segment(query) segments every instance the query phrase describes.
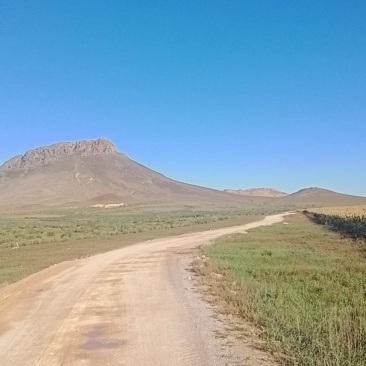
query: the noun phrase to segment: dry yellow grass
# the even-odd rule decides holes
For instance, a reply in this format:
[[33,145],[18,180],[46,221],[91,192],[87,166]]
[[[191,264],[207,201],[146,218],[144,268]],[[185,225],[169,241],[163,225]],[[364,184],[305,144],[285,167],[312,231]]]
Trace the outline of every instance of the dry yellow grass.
[[352,206],[329,207],[313,209],[310,211],[317,213],[329,215],[335,215],[343,217],[347,217],[356,215],[363,216],[361,215],[366,215],[366,205],[356,205]]

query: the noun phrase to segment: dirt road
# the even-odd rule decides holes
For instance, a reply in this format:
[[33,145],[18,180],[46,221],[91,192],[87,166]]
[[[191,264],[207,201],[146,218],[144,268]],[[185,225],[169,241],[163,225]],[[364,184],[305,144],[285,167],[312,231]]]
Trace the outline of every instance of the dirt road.
[[273,215],[261,221],[245,225],[149,241],[114,251],[79,260],[61,263],[29,277],[0,291],[0,364],[4,366],[51,365],[112,365],[145,366],[149,365],[170,366],[216,366],[235,364],[231,354],[215,334],[216,328],[211,309],[200,298],[194,290],[187,271],[187,254],[190,249],[222,235],[237,232],[242,232],[255,227],[272,224],[283,220],[283,215]]

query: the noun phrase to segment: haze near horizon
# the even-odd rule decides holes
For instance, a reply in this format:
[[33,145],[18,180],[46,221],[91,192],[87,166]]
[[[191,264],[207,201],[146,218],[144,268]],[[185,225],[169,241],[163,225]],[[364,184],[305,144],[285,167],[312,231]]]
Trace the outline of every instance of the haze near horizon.
[[322,3],[311,1],[285,2],[199,1],[172,2],[162,1],[58,2],[36,3],[3,1],[0,6],[0,46],[2,50],[0,57],[0,128],[0,165],[6,160],[27,150],[61,141],[73,141],[104,136],[112,140],[119,149],[135,160],[174,179],[218,189],[230,188],[273,187],[287,193],[309,186],[317,186],[351,194],[366,196],[366,172],[359,164],[366,159],[365,141],[366,129],[366,43],[364,39],[366,5],[359,1]]

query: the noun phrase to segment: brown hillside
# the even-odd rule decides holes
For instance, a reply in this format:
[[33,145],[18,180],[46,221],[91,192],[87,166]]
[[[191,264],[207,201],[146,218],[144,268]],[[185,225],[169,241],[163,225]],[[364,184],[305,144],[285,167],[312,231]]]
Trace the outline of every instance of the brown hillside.
[[0,169],[0,207],[11,205],[20,206],[37,204],[48,205],[66,204],[72,202],[88,204],[103,203],[119,203],[180,201],[199,202],[251,202],[252,200],[216,190],[179,182],[166,177],[130,159],[124,154],[118,153],[114,145],[106,139],[61,143],[35,149],[14,158],[5,163]]
[[343,194],[329,190],[315,187],[310,188],[302,189],[281,199],[277,201],[278,204],[287,205],[300,205],[305,207],[318,206],[347,205],[366,204],[366,197],[355,196],[351,195]]

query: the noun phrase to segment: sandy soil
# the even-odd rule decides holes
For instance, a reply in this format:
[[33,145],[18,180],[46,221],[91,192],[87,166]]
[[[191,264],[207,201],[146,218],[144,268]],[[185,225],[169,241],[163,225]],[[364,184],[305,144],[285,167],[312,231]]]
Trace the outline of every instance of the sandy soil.
[[0,361],[3,366],[32,365],[113,365],[144,366],[148,365],[171,366],[260,365],[267,364],[262,361],[263,355],[247,347],[248,355],[235,355],[234,349],[219,334],[223,326],[207,303],[201,300],[190,278],[189,263],[192,249],[220,236],[282,221],[284,215],[273,215],[261,221],[245,225],[149,241],[118,250],[79,260],[61,263],[29,277],[0,291]]

